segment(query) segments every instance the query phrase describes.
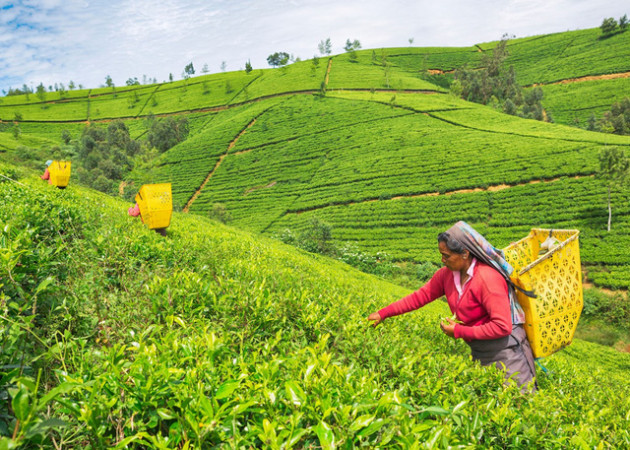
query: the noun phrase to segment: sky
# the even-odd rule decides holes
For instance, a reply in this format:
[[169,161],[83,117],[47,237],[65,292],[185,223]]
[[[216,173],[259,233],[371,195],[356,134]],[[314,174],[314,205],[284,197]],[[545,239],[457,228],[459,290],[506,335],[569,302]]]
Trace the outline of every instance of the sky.
[[342,53],[346,40],[359,40],[363,49],[390,47],[467,46],[500,39],[504,33],[518,37],[598,27],[606,17],[618,18],[630,12],[629,0],[415,0],[72,0],[0,0],[0,92],[26,84],[33,89],[42,82],[47,87],[59,83],[94,88],[104,85],[108,74],[116,86],[122,86],[130,78],[164,81],[172,74],[175,80],[181,79],[184,67],[192,61],[197,76],[206,65],[210,73],[241,70],[249,60],[254,69],[269,67],[266,57],[281,50],[303,60],[318,55],[318,42],[331,38],[333,54]]

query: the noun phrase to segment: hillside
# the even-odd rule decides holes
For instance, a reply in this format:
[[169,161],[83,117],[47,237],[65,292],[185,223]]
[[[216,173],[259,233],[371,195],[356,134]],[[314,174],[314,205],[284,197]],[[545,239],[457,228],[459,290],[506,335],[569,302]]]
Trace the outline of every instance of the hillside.
[[[114,119],[123,119],[135,139],[147,135],[147,115],[188,117],[191,129],[188,139],[151,161],[138,165],[127,181],[135,183],[126,189],[131,195],[140,183],[172,181],[176,207],[203,216],[218,202],[233,216],[233,225],[275,237],[287,229],[300,233],[314,216],[331,224],[336,243],[353,242],[365,253],[385,252],[400,261],[438,263],[434,247],[435,235],[459,219],[467,220],[500,248],[526,235],[531,227],[578,228],[581,232],[582,258],[586,279],[602,287],[630,288],[630,263],[623,249],[630,248],[630,209],[627,190],[613,191],[613,229],[607,234],[606,186],[596,178],[598,151],[608,146],[630,147],[630,138],[521,119],[451,97],[436,77],[425,77],[426,70],[446,72],[465,63],[475,67],[496,42],[464,48],[396,48],[358,51],[356,62],[346,55],[299,62],[283,68],[208,75],[175,82],[148,86],[105,88],[69,92],[64,98],[52,92],[43,100],[34,95],[3,98],[0,107],[0,158],[34,167],[57,151],[63,131],[77,142],[86,123],[104,127]],[[573,124],[576,111],[587,116],[627,92],[628,78],[552,84],[581,77],[630,72],[630,32],[600,40],[598,28],[510,40],[508,63],[513,63],[522,84],[543,84],[553,116]],[[21,134],[15,139],[16,126]]]
[[[10,394],[12,408],[3,406],[0,433],[22,443],[48,448],[209,447],[220,444],[255,448],[356,447],[407,447],[421,442],[431,448],[471,447],[496,448],[624,448],[630,443],[628,427],[630,355],[580,341],[544,360],[549,373],[539,372],[540,393],[523,397],[514,385],[503,389],[501,373],[472,364],[466,344],[445,337],[437,326],[447,307],[440,301],[408,316],[392,319],[375,329],[366,326],[366,314],[408,292],[400,288],[323,257],[302,252],[272,240],[189,214],[175,213],[166,239],[126,215],[127,203],[73,184],[65,190],[56,190],[24,170],[0,164],[0,173],[18,181],[0,181],[1,322],[3,330],[2,360],[3,398]],[[9,438],[1,437],[0,445],[10,447]]]

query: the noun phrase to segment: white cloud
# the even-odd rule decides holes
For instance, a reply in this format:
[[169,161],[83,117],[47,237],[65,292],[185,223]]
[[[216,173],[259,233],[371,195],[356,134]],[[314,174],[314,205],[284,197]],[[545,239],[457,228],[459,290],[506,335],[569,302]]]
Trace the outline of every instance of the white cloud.
[[303,59],[313,57],[320,40],[331,37],[334,53],[341,53],[346,39],[359,39],[364,48],[407,46],[409,38],[414,38],[413,46],[466,46],[498,39],[505,33],[524,36],[598,26],[604,17],[618,17],[629,12],[627,0],[490,0],[475,2],[461,0],[447,2],[400,0],[292,0],[94,0],[24,0],[16,2],[0,0],[0,89],[43,83],[47,85],[72,80],[89,88],[102,85],[108,73],[119,86],[128,78],[147,76],[162,81],[171,73],[179,79],[184,66],[192,61],[198,72],[205,63],[213,73],[219,71],[222,61],[226,61],[228,70],[239,70],[249,59],[255,67],[267,67],[266,56],[276,51],[285,51]]

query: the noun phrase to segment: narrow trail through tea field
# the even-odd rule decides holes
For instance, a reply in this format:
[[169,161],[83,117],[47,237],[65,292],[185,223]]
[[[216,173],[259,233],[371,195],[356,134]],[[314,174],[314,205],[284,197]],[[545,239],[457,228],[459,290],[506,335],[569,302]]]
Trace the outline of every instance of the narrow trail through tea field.
[[614,79],[626,78],[630,78],[630,72],[625,72],[608,74],[587,76],[580,77],[560,80],[554,82],[544,83],[537,83],[524,87],[532,87],[549,85],[568,84],[579,82],[590,81],[598,81]]
[[[552,183],[567,177],[559,177],[551,179],[538,179],[525,182],[508,185],[509,184],[492,185],[485,188],[462,189],[444,192],[445,193],[435,192],[416,194],[402,195],[394,196],[389,199],[374,198],[370,198],[359,201],[338,202],[321,206],[317,206],[296,210],[289,210],[284,214],[297,214],[324,209],[329,207],[338,206],[347,206],[357,204],[390,201],[413,198],[442,196],[449,196],[457,194],[464,194],[482,192],[495,192],[515,187],[541,183]],[[595,175],[577,175],[579,176],[568,177],[572,179],[592,178]]]
[[255,124],[258,116],[257,116],[243,129],[239,133],[229,144],[225,153],[220,156],[219,159],[212,170],[208,174],[203,182],[188,201],[183,209],[183,212],[187,213],[190,207],[193,203],[198,197],[205,186],[224,160],[228,155],[230,151],[235,145],[239,138],[250,128]]

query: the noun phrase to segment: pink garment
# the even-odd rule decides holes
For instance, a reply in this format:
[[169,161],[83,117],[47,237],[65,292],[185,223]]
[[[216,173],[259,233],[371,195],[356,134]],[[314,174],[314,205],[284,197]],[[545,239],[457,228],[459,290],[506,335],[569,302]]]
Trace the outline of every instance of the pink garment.
[[[459,295],[461,296],[463,292],[463,288],[461,284],[461,274],[457,271],[453,271],[453,278],[456,289]],[[471,279],[474,275],[474,268],[477,262],[477,259],[473,257],[470,265],[467,271],[468,279],[464,282],[464,286],[469,283]]]
[[50,175],[49,170],[50,169],[46,168],[44,174],[39,177],[43,180],[48,180],[49,184],[53,184],[52,183],[50,179]]
[[138,204],[136,203],[134,206],[129,208],[128,210],[128,214],[133,217],[136,217],[140,215],[140,209]]
[[451,310],[463,324],[457,324],[454,328],[454,338],[462,338],[467,341],[495,339],[507,336],[512,332],[512,325],[507,283],[499,273],[491,267],[477,260],[473,272],[473,276],[463,285],[461,297],[455,285],[453,273],[446,266],[439,269],[427,283],[420,289],[380,310],[379,313],[382,319],[406,313],[417,309],[445,295]]

